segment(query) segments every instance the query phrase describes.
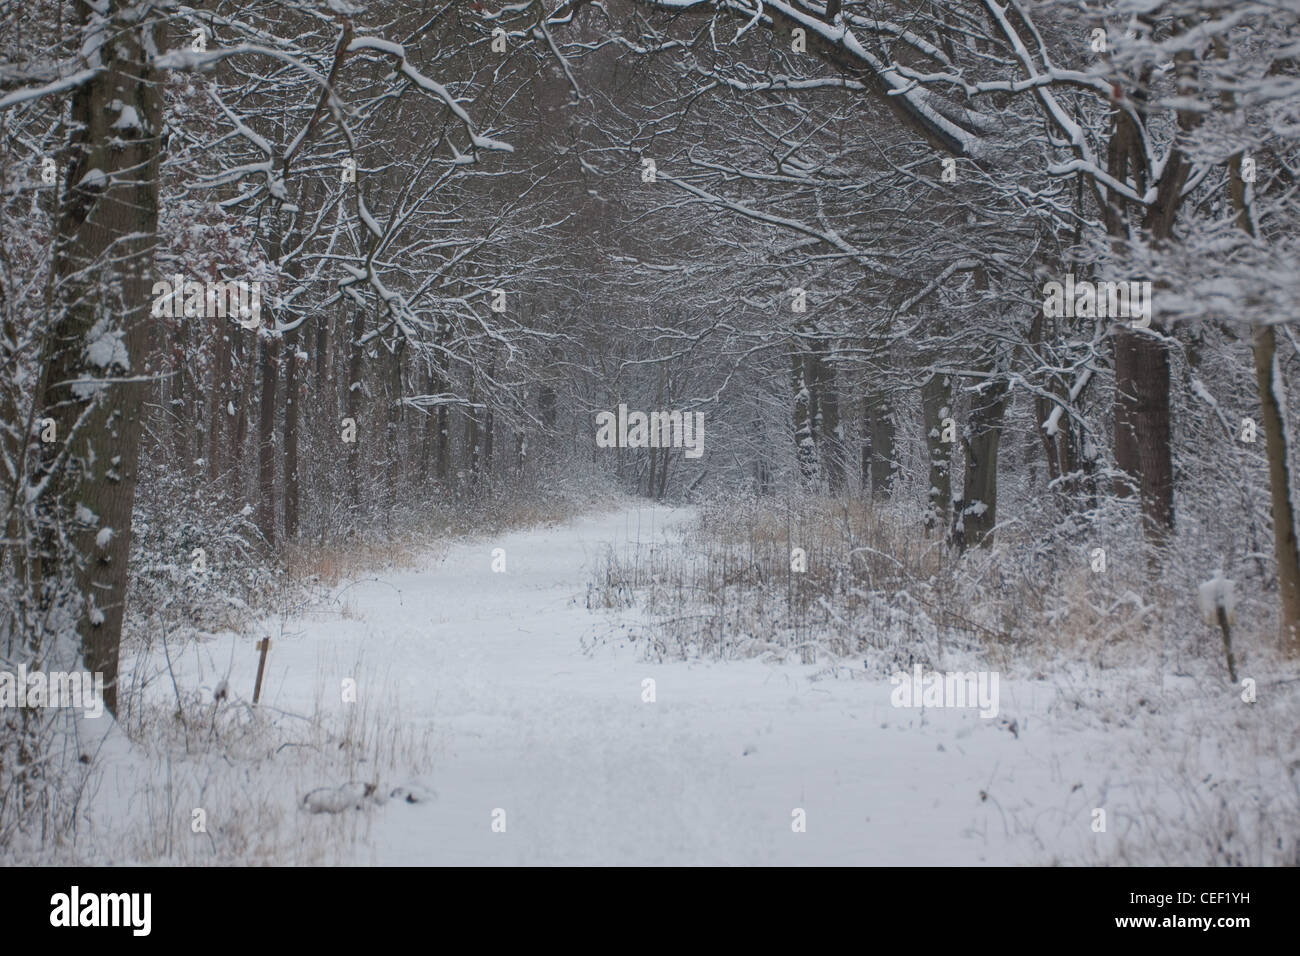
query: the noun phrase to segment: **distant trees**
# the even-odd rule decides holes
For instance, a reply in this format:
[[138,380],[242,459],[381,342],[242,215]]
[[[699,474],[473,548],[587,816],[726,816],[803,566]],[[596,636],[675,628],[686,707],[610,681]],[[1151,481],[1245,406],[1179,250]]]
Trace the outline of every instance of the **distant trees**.
[[[860,495],[878,507],[915,508],[918,533],[991,548],[1009,523],[1087,535],[1103,510],[1136,512],[1157,561],[1173,547],[1178,513],[1221,524],[1215,546],[1262,562],[1244,537],[1271,535],[1266,585],[1278,587],[1283,636],[1300,641],[1300,590],[1290,392],[1298,355],[1288,305],[1294,298],[1297,64],[1288,51],[1296,15],[1261,3],[1160,2],[1129,18],[1124,8],[898,0],[877,7],[806,0],[634,0],[435,6],[218,3],[201,10],[111,0],[100,6],[50,4],[2,13],[0,340],[6,630],[31,660],[63,641],[112,678],[127,604],[133,523],[152,509],[250,517],[267,561],[288,561],[298,547],[417,515],[427,501],[469,510],[564,467],[607,471],[643,496],[665,499],[709,483],[793,494]],[[674,448],[596,449],[592,417],[616,406],[706,413],[708,454],[696,461]],[[1065,277],[1151,281],[1157,307],[1150,324],[1044,311],[1043,284]],[[154,282],[178,275],[185,281],[258,283],[261,321],[154,311]],[[1258,424],[1257,444],[1239,438],[1242,418]]]
[[[864,116],[879,105],[891,109],[899,129],[917,135],[938,154],[960,158],[963,179],[980,178],[1009,201],[998,227],[1012,237],[1016,202],[1042,216],[1047,232],[1019,253],[1032,268],[1011,295],[1032,302],[1035,282],[1052,270],[1143,278],[1181,272],[1181,263],[1206,261],[1188,250],[1204,209],[1223,209],[1231,196],[1243,225],[1247,220],[1246,185],[1232,170],[1264,151],[1280,170],[1296,145],[1263,118],[1294,97],[1295,59],[1283,52],[1295,18],[1264,4],[1219,5],[1191,0],[1148,5],[1136,16],[1107,3],[1081,12],[1058,7],[1031,11],[1022,4],[901,2],[870,10],[851,4],[835,16],[822,0],[641,0],[641,6],[671,11],[671,30],[685,13],[738,26],[737,39],[759,25],[771,30],[773,56],[755,55],[746,63],[694,67],[705,82],[770,96],[791,91],[857,91]],[[1172,375],[1179,343],[1177,285],[1164,281],[1167,304],[1147,327],[1118,322],[1099,339],[1088,328],[1051,330],[1040,317],[1029,322],[1027,354],[1041,362],[1036,371],[1015,369],[1001,361],[975,370],[978,376],[1010,374],[1033,394],[1053,486],[1082,502],[1095,495],[1099,470],[1096,424],[1083,416],[1079,405],[1103,373],[1113,375],[1111,460],[1116,494],[1138,498],[1148,539],[1161,549],[1173,530],[1175,511],[1175,429]],[[1278,401],[1281,370],[1268,360],[1276,317],[1263,317],[1254,335],[1259,396],[1268,422],[1269,485],[1284,634],[1293,636],[1298,626],[1291,581],[1299,579],[1288,446]],[[996,440],[1007,388],[987,380],[975,386],[970,422],[964,431],[968,480],[961,525],[982,535],[991,529]],[[642,47],[671,48],[664,34],[642,39]],[[1244,89],[1254,119],[1244,120],[1237,96]],[[1000,265],[982,249],[977,255],[985,272]],[[808,51],[794,69],[784,50]]]
[[[4,632],[19,639],[16,659],[42,657],[74,638],[90,669],[105,673],[109,709],[116,709],[115,677],[123,623],[140,456],[169,458],[175,478],[237,508],[248,497],[267,547],[297,537],[303,522],[304,450],[316,457],[343,444],[356,498],[364,487],[360,444],[342,439],[344,410],[388,467],[387,486],[398,487],[411,454],[399,430],[408,408],[471,407],[446,378],[459,362],[475,382],[477,355],[461,350],[477,338],[454,317],[483,323],[489,282],[476,279],[473,255],[492,234],[462,228],[478,199],[449,185],[480,158],[510,146],[482,133],[461,102],[468,89],[489,90],[501,63],[483,60],[494,27],[480,16],[439,16],[421,26],[453,42],[432,45],[432,67],[457,75],[458,93],[422,72],[402,44],[373,37],[329,3],[160,11],[126,0],[99,5],[57,4],[4,12],[0,104],[5,120],[5,397],[5,574],[23,586],[9,593]],[[189,283],[236,282],[266,294],[259,327],[198,311],[157,311],[154,287],[161,274]],[[544,14],[539,4],[494,19],[508,28],[517,49],[528,47]],[[497,330],[488,323],[480,329],[488,381],[498,373],[492,355],[519,327]],[[409,363],[444,375],[436,396],[411,397]],[[447,480],[449,424],[438,432],[438,476]],[[484,461],[492,457],[493,410],[470,408],[485,424]],[[395,122],[418,135],[410,149],[390,140]],[[338,517],[330,501],[306,516],[316,524]],[[391,30],[418,25],[409,12],[386,24]]]

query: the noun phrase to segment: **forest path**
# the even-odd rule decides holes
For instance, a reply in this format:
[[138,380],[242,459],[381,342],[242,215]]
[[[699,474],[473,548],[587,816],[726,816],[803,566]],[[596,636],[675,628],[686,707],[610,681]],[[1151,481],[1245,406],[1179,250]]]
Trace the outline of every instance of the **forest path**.
[[[391,864],[957,864],[1013,862],[1088,830],[1083,794],[1074,799],[1051,738],[1034,742],[1022,709],[1040,709],[1051,692],[1035,685],[1001,687],[1001,718],[985,720],[975,710],[893,708],[887,677],[809,679],[824,667],[750,661],[645,663],[631,643],[608,639],[588,654],[591,636],[634,620],[636,612],[590,612],[585,601],[587,582],[608,548],[655,541],[673,547],[664,530],[690,517],[688,511],[635,505],[557,525],[457,542],[421,569],[385,572],[339,591],[348,613],[308,614],[274,638],[264,697],[271,705],[308,713],[318,699],[336,709],[341,678],[355,676],[368,707],[393,705],[404,729],[432,731],[434,800],[414,805],[393,801],[378,809],[356,853],[357,862]],[[656,701],[642,702],[642,679],[655,679]],[[495,547],[505,549],[506,573],[491,571]],[[806,811],[806,832],[792,832],[795,808]],[[497,808],[506,811],[505,833],[491,829]],[[1019,712],[1019,737],[1007,728]]]

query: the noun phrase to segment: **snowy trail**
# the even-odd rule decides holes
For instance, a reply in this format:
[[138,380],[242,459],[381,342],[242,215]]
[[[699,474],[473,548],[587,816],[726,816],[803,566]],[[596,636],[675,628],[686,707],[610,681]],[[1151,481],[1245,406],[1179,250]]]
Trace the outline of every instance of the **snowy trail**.
[[[821,667],[757,662],[646,664],[631,645],[610,642],[586,655],[579,644],[598,629],[608,634],[609,618],[586,610],[584,597],[590,570],[610,546],[662,538],[664,528],[687,514],[645,506],[579,519],[567,524],[460,542],[419,570],[388,572],[342,589],[347,614],[313,612],[273,634],[264,701],[289,711],[394,705],[404,727],[432,728],[434,801],[413,805],[394,801],[377,808],[356,862],[388,864],[938,864],[1003,863],[1045,858],[1014,832],[1032,828],[1050,846],[1086,829],[1087,807],[1073,800],[1051,737],[1036,748],[1025,713],[1042,708],[1051,692],[1035,685],[1002,686],[1002,717],[1019,717],[1018,739],[1001,719],[981,720],[975,711],[894,709],[886,677],[809,680]],[[344,706],[337,690],[343,677],[357,678],[362,702]],[[234,681],[251,683],[254,655],[241,650]],[[505,549],[506,574],[491,571],[493,548]],[[806,810],[807,832],[792,832],[793,809]],[[656,702],[642,702],[642,679],[656,681]],[[492,813],[506,810],[506,833],[492,832]]]

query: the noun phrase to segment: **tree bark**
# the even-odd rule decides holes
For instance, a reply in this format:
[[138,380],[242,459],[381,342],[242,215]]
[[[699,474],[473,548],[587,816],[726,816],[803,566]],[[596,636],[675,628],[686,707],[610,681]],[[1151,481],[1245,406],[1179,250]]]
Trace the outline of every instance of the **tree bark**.
[[398,490],[401,485],[402,444],[401,435],[405,412],[402,402],[404,393],[403,384],[403,361],[407,339],[399,335],[388,358],[388,380],[386,392],[388,407],[385,431],[385,442],[387,499],[390,510],[396,510]]
[[[420,475],[423,481],[427,482],[430,477],[437,420],[436,415],[436,409],[428,409],[422,420],[419,458],[420,464]],[[436,392],[434,375],[430,367],[424,367],[422,375],[422,387],[425,394],[432,394]]]
[[834,367],[826,360],[823,351],[813,354],[813,390],[816,397],[817,418],[815,430],[819,448],[819,456],[831,495],[838,495],[843,492],[846,472],[838,392]]
[[[42,445],[34,477],[41,549],[37,572],[42,606],[62,601],[75,626],[87,670],[103,674],[105,707],[116,716],[118,705],[117,677],[138,466],[152,298],[153,251],[158,227],[160,140],[163,118],[160,78],[147,66],[158,41],[156,18],[125,18],[122,4],[109,1],[93,13],[104,20],[103,70],[72,94],[66,187],[57,218],[51,283],[54,321],[43,350],[38,416],[55,420],[57,441]],[[87,26],[92,7],[79,5],[81,27]],[[127,109],[134,109],[139,125],[121,124]]]
[[797,348],[792,354],[793,419],[796,454],[801,478],[805,485],[813,485],[819,476],[814,431],[815,407],[807,354]]
[[[436,440],[436,479],[445,485],[449,481],[451,466],[450,418],[450,407],[445,404],[439,404],[436,414],[437,423]],[[439,326],[439,350],[434,359],[435,377],[435,390],[439,395],[448,392],[450,388],[449,373],[449,357],[446,351],[450,344],[451,328],[449,321],[442,319]]]
[[364,352],[362,341],[365,331],[365,310],[356,307],[353,315],[350,334],[346,385],[347,391],[344,404],[346,415],[355,425],[355,440],[346,446],[351,499],[355,509],[361,508],[362,470],[361,450],[363,430],[360,415],[362,392],[364,385],[362,379]]
[[660,450],[661,460],[658,482],[658,488],[656,500],[663,501],[666,494],[666,488],[669,471],[669,464],[671,460],[671,449],[665,448]]
[[1005,379],[990,382],[974,396],[963,440],[966,450],[966,465],[960,522],[962,531],[961,547],[977,544],[988,549],[993,543],[992,529],[996,526],[997,496],[997,458],[1003,419],[1010,396],[1009,387]]
[[469,405],[466,409],[465,448],[469,455],[469,483],[472,489],[477,489],[481,464],[480,429],[478,410],[475,406],[478,400],[477,377],[474,370],[470,372]]
[[882,389],[868,392],[866,403],[871,447],[870,470],[871,489],[873,497],[886,501],[893,495],[898,467],[895,458],[896,425],[892,400]]
[[296,327],[284,335],[285,355],[284,443],[284,488],[283,505],[285,537],[288,542],[297,537],[299,529],[300,490],[299,469],[299,410],[301,402],[301,390],[300,380],[305,370],[305,362],[301,367],[296,353],[300,330]]
[[[1138,331],[1122,325],[1115,335],[1115,393],[1114,416],[1116,465],[1131,478],[1117,480],[1115,491],[1122,496],[1139,495],[1145,533],[1151,543],[1161,547],[1168,539],[1174,525],[1173,474],[1170,411],[1170,361],[1162,327],[1154,321],[1148,330]],[[1158,245],[1170,240],[1189,167],[1178,147],[1172,149],[1156,185],[1156,199],[1147,212],[1143,225]],[[1122,182],[1132,168],[1137,192],[1146,192],[1139,138],[1130,117],[1115,109],[1109,167],[1110,173]],[[1125,200],[1113,200],[1105,221],[1109,234],[1119,240],[1127,240],[1129,213]],[[1180,77],[1185,73],[1186,52],[1181,50],[1175,57]],[[1179,112],[1179,125],[1186,130],[1190,119],[1184,112]],[[1180,91],[1193,95],[1180,78]]]
[[[233,404],[235,411],[230,447],[228,480],[232,495],[237,502],[245,497],[244,469],[244,455],[246,451],[249,419],[248,411],[252,395],[257,364],[255,360],[256,335],[241,328],[232,330],[235,366],[243,369],[238,373],[243,377]],[[248,348],[250,340],[254,348]]]
[[924,425],[929,462],[929,478],[925,524],[927,534],[937,527],[947,529],[949,520],[948,514],[951,503],[951,461],[955,437],[955,422],[953,441],[943,442],[945,427],[944,420],[951,417],[951,402],[952,386],[950,376],[936,372],[923,385],[921,390]]
[[555,429],[557,421],[557,396],[553,387],[543,384],[540,388],[538,402],[541,421],[544,428],[548,433]]
[[231,380],[232,374],[231,351],[231,330],[223,326],[216,329],[215,336],[215,357],[212,384],[210,390],[211,401],[208,443],[208,480],[214,489],[224,488],[223,475],[225,464],[226,423],[233,407],[234,395]]
[[276,519],[277,514],[275,488],[276,466],[276,453],[274,435],[277,405],[279,335],[273,331],[261,331],[258,336],[260,353],[261,387],[259,406],[258,445],[258,500],[256,512],[258,528],[268,545],[274,546],[277,538]]
[[1285,409],[1282,404],[1283,391],[1276,351],[1275,331],[1271,325],[1260,325],[1254,330],[1253,351],[1257,383],[1262,409],[1262,426],[1265,437],[1274,532],[1274,549],[1281,597],[1280,636],[1284,647],[1293,655],[1300,652],[1300,553],[1298,549],[1294,503],[1291,497],[1292,484],[1289,463],[1289,437],[1284,429]]
[[[651,498],[655,497],[659,461],[661,457],[659,448],[649,447],[649,473],[646,492],[646,496]],[[658,377],[655,402],[655,409],[663,409],[664,381],[664,371],[661,365],[658,371]]]
[[1133,479],[1118,479],[1116,493],[1122,496],[1131,496],[1135,491],[1140,497],[1145,530],[1151,543],[1159,545],[1167,540],[1174,523],[1170,404],[1170,362],[1167,348],[1157,336],[1164,333],[1154,322],[1149,331],[1138,331],[1122,327],[1116,334],[1115,365],[1116,385],[1115,426],[1117,467]]
[[[191,349],[189,324],[184,318],[176,322],[171,360],[171,372],[168,383],[170,393],[166,409],[166,416],[171,426],[174,462],[188,478],[194,473],[196,440],[195,435],[196,416],[192,410],[198,408],[199,398],[198,392],[187,379],[189,375],[188,357]],[[158,323],[153,323],[156,331]]]
[[[1292,656],[1300,654],[1300,546],[1297,541],[1296,515],[1292,492],[1293,485],[1290,470],[1290,438],[1285,427],[1286,417],[1285,394],[1276,353],[1276,338],[1273,325],[1259,325],[1254,329],[1252,348],[1268,464],[1270,499],[1273,521],[1273,536],[1281,602],[1279,628],[1282,645]],[[1241,154],[1236,154],[1229,163],[1229,189],[1237,214],[1237,225],[1253,237],[1256,232],[1245,183],[1241,174]]]

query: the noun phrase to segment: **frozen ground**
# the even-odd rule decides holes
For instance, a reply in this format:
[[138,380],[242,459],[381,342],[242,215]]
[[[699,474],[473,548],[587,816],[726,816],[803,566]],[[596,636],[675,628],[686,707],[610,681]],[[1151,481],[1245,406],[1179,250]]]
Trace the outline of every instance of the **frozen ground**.
[[[319,706],[341,718],[348,706],[395,713],[403,728],[430,732],[432,767],[415,781],[435,793],[426,803],[392,802],[346,813],[370,815],[347,860],[383,864],[958,864],[1076,861],[1107,856],[1107,846],[1159,805],[1177,812],[1182,797],[1152,778],[1171,774],[1142,755],[1153,734],[1131,675],[1110,691],[1003,679],[998,718],[982,719],[975,710],[894,708],[887,674],[866,674],[863,661],[844,661],[838,677],[827,677],[825,662],[810,666],[749,661],[647,664],[629,642],[590,639],[618,627],[617,615],[585,608],[586,585],[605,548],[658,539],[689,512],[634,507],[549,527],[456,543],[416,570],[387,572],[340,589],[335,603],[292,619],[264,623],[272,642],[263,694],[266,707],[304,715]],[[229,673],[230,686],[249,696],[256,670],[255,635],[192,644],[171,662],[181,686],[212,688]],[[1206,761],[1217,771],[1218,753],[1195,742],[1184,750],[1178,772],[1199,777]],[[1235,692],[1226,684],[1217,690],[1195,689],[1205,706],[1230,706]],[[1149,700],[1186,698],[1188,688],[1145,687]],[[1092,807],[1109,807],[1108,833],[1092,832]],[[286,786],[282,799],[289,814],[304,794],[301,781]],[[343,704],[340,688],[347,677],[358,681],[358,704]],[[791,829],[795,808],[806,811],[806,833]],[[642,701],[645,678],[655,680],[655,702]],[[504,549],[505,573],[492,571],[495,548]],[[492,830],[497,809],[505,810],[505,833]],[[158,681],[151,692],[172,693]]]

